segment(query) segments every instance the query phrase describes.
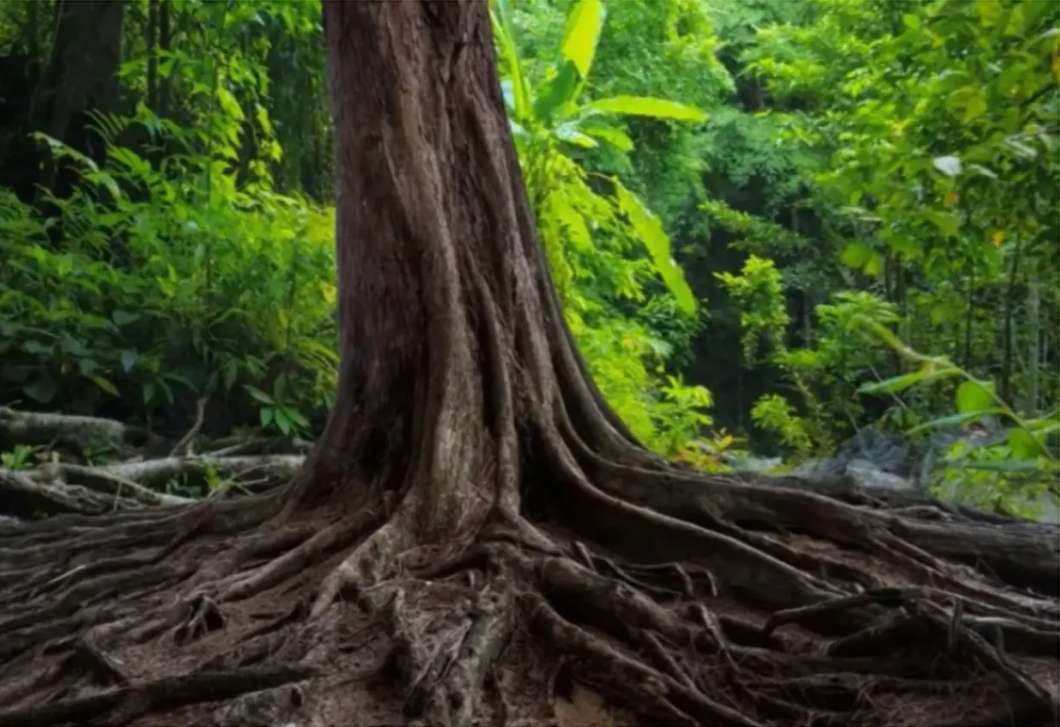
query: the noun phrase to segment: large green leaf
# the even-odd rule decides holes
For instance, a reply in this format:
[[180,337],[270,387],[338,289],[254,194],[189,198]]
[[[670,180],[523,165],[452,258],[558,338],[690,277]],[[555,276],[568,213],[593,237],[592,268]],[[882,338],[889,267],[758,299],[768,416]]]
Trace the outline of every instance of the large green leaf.
[[1025,460],[1043,456],[1048,456],[1048,451],[1039,439],[1026,430],[1021,428],[1017,428],[1010,431],[1008,438],[1008,444],[1013,454],[1016,458]]
[[940,368],[932,364],[928,364],[917,371],[876,382],[872,382],[861,385],[858,390],[859,393],[866,394],[896,393],[907,389],[916,384],[923,383],[961,374],[960,369],[953,367],[946,367]]
[[923,423],[907,431],[906,434],[910,435],[918,433],[925,430],[947,428],[957,426],[979,420],[984,416],[1004,413],[1004,410],[999,408],[993,408],[983,411],[977,411],[955,414],[934,419]]
[[494,32],[497,42],[500,56],[506,63],[511,83],[510,98],[505,99],[511,104],[511,113],[516,120],[522,120],[526,118],[530,104],[530,90],[522,71],[522,62],[514,41],[508,16],[507,3],[503,0],[496,0],[491,6],[490,13]]
[[595,148],[599,145],[596,140],[582,132],[577,128],[577,124],[573,122],[566,122],[557,127],[555,133],[556,137],[566,142],[571,143],[584,148]]
[[683,310],[691,315],[696,309],[695,299],[684,277],[683,272],[671,256],[671,242],[664,230],[660,219],[647,209],[639,198],[614,179],[619,204],[649,252],[657,270]]
[[707,116],[703,111],[693,106],[651,97],[625,96],[616,96],[590,102],[582,107],[583,115],[608,114],[618,114],[685,121],[702,122],[706,120]]
[[546,126],[550,126],[553,119],[558,111],[575,99],[579,86],[579,78],[577,70],[572,61],[564,60],[557,73],[551,78],[543,83],[543,88],[537,93],[533,103],[533,110],[535,118]]
[[866,274],[874,277],[879,275],[882,269],[882,258],[876,251],[864,243],[856,241],[852,241],[847,244],[840,253],[840,259],[843,264],[860,270]]
[[958,411],[962,413],[983,411],[993,406],[995,402],[994,389],[994,383],[982,381],[966,381],[961,383],[956,392],[956,404]]
[[568,15],[566,32],[560,50],[562,57],[572,62],[583,80],[588,77],[605,18],[605,10],[599,0],[581,0]]
[[583,133],[604,141],[613,146],[621,151],[630,151],[633,147],[633,143],[629,136],[623,130],[611,127],[590,124],[586,124],[579,127]]

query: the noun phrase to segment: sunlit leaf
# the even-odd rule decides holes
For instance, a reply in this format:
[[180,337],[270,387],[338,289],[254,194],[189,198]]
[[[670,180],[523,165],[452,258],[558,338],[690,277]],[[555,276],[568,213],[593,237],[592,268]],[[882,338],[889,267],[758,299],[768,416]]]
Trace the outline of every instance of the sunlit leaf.
[[683,310],[690,315],[696,311],[695,299],[681,269],[671,257],[671,242],[664,230],[660,219],[648,210],[639,198],[615,180],[616,192],[621,208],[628,218],[651,256],[657,270]]
[[954,367],[938,368],[930,365],[926,365],[917,371],[876,382],[867,383],[860,386],[858,392],[864,394],[896,393],[908,389],[914,385],[960,375],[960,370]]
[[573,63],[569,61],[563,61],[555,76],[543,84],[543,89],[536,96],[533,103],[534,117],[549,126],[553,118],[559,110],[573,101],[576,95],[579,84],[579,78],[578,73]]
[[530,108],[530,90],[522,69],[522,62],[513,38],[507,5],[504,0],[498,0],[491,4],[491,18],[495,37],[499,47],[499,53],[506,66],[511,82],[511,95],[512,113],[515,119],[520,121],[525,119]]
[[919,433],[926,430],[950,428],[977,421],[988,415],[994,415],[1003,413],[1004,409],[996,408],[981,411],[977,411],[955,414],[934,419],[923,423],[907,431],[906,434],[911,435]]
[[695,107],[671,101],[648,97],[626,96],[618,96],[609,98],[601,99],[585,104],[582,108],[583,115],[606,114],[616,114],[685,121],[702,122],[706,120],[707,116],[704,112]]
[[595,148],[599,145],[593,138],[578,130],[577,125],[572,122],[568,122],[558,126],[555,132],[556,137],[566,142],[585,148]]
[[605,11],[599,0],[581,0],[568,15],[566,32],[560,50],[562,56],[573,63],[583,80],[588,77],[604,21]]
[[588,124],[580,126],[582,132],[596,138],[604,141],[622,151],[629,152],[633,147],[633,143],[629,136],[623,131],[617,128]]
[[855,268],[861,268],[868,260],[872,253],[872,249],[863,243],[854,241],[845,245],[840,255],[840,259],[845,265]]
[[1009,433],[1008,440],[1008,444],[1014,456],[1020,459],[1030,459],[1042,456],[1047,456],[1048,452],[1043,444],[1029,432],[1022,428],[1014,428]]
[[96,375],[89,377],[100,389],[109,394],[116,397],[120,397],[120,393],[113,383],[104,377]]
[[991,408],[995,403],[994,388],[994,383],[986,381],[964,381],[958,387],[955,398],[958,411],[962,413],[979,412]]

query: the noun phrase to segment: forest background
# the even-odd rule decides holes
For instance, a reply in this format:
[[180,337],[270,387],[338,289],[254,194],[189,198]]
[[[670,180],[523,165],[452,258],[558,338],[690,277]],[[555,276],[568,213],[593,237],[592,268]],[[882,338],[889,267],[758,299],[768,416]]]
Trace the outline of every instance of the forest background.
[[[508,113],[540,235],[572,329],[598,386],[636,435],[656,452],[708,471],[752,467],[783,471],[830,454],[854,435],[870,430],[895,435],[909,450],[929,441],[946,445],[920,484],[971,503],[1034,517],[1056,492],[1060,381],[1060,9],[1053,1],[939,0],[496,0],[491,9]],[[311,441],[324,423],[336,384],[333,154],[319,0],[244,2],[140,0],[128,2],[3,2],[0,16],[0,403],[17,409],[110,417],[171,436],[261,435]],[[199,495],[227,484],[209,470],[163,482],[168,492]],[[29,468],[48,456],[47,447],[18,444],[1,453],[3,469]],[[104,462],[114,453],[103,447],[80,454],[88,464]]]

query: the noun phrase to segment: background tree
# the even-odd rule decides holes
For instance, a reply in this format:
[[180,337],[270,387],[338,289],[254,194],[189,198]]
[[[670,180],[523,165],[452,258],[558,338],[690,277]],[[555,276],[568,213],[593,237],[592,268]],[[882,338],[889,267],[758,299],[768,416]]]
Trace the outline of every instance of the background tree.
[[[326,3],[329,77],[336,119],[338,301],[341,363],[336,405],[312,456],[295,481],[275,495],[89,518],[63,518],[0,530],[0,567],[6,587],[0,598],[0,722],[16,724],[341,721],[354,713],[393,723],[396,709],[427,724],[469,725],[482,716],[505,722],[542,717],[568,677],[593,684],[642,718],[690,724],[785,724],[816,719],[863,724],[920,724],[928,719],[1042,724],[1056,717],[1057,630],[1055,529],[1016,522],[999,525],[957,510],[949,520],[919,520],[848,492],[846,502],[769,481],[695,475],[675,470],[637,444],[594,387],[560,310],[534,227],[504,108],[485,2]],[[516,682],[505,680],[503,666],[520,664]]]

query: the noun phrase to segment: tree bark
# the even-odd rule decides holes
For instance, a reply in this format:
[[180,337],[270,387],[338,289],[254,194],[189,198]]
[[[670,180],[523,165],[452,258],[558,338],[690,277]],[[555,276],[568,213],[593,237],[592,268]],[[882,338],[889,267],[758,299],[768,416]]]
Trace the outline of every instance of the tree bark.
[[[171,49],[170,17],[171,11],[171,0],[158,0],[160,4],[158,12],[159,33],[158,44],[158,52],[165,53]],[[171,79],[173,72],[171,67],[170,72],[164,75],[160,80],[157,93],[158,97],[158,108],[155,113],[165,118],[169,115],[169,111],[172,83]]]
[[145,31],[145,39],[147,47],[148,62],[147,69],[147,105],[153,112],[158,113],[158,50],[157,43],[158,31],[158,0],[148,0],[148,13]]
[[[34,120],[34,128],[91,155],[101,150],[91,148],[91,138],[74,138],[72,128],[81,126],[73,122],[82,114],[93,109],[109,112],[115,110],[118,99],[118,82],[117,73],[120,62],[124,3],[116,0],[68,0],[60,3],[58,26],[45,81],[47,101],[38,105],[39,118]],[[56,188],[60,167],[50,158],[46,161],[39,183],[40,189],[53,191],[62,196],[62,190]]]
[[[580,699],[563,684],[587,684],[646,723],[718,725],[1044,723],[1058,711],[1048,682],[1057,676],[1056,530],[984,522],[922,502],[938,519],[913,518],[852,490],[832,497],[801,490],[797,480],[703,476],[672,469],[637,444],[594,387],[565,324],[538,242],[504,113],[485,2],[325,2],[329,71],[337,129],[337,240],[341,366],[337,401],[322,439],[299,475],[278,495],[93,518],[56,519],[0,534],[0,724],[347,724],[356,722],[443,725],[552,723],[558,703]],[[587,715],[594,723],[630,719],[610,706]]]
[[1038,272],[1030,272],[1028,280],[1027,305],[1027,329],[1028,333],[1027,356],[1027,391],[1023,411],[1026,416],[1032,418],[1037,416],[1039,397],[1039,386],[1042,356],[1041,355],[1041,311]]
[[1014,371],[1014,354],[1015,346],[1013,324],[1018,297],[1017,286],[1022,245],[1022,240],[1017,238],[1014,248],[1007,285],[1005,289],[1005,300],[1003,310],[1002,339],[1002,364],[1000,377],[1000,399],[1008,404],[1014,404],[1013,397],[1012,379]]

